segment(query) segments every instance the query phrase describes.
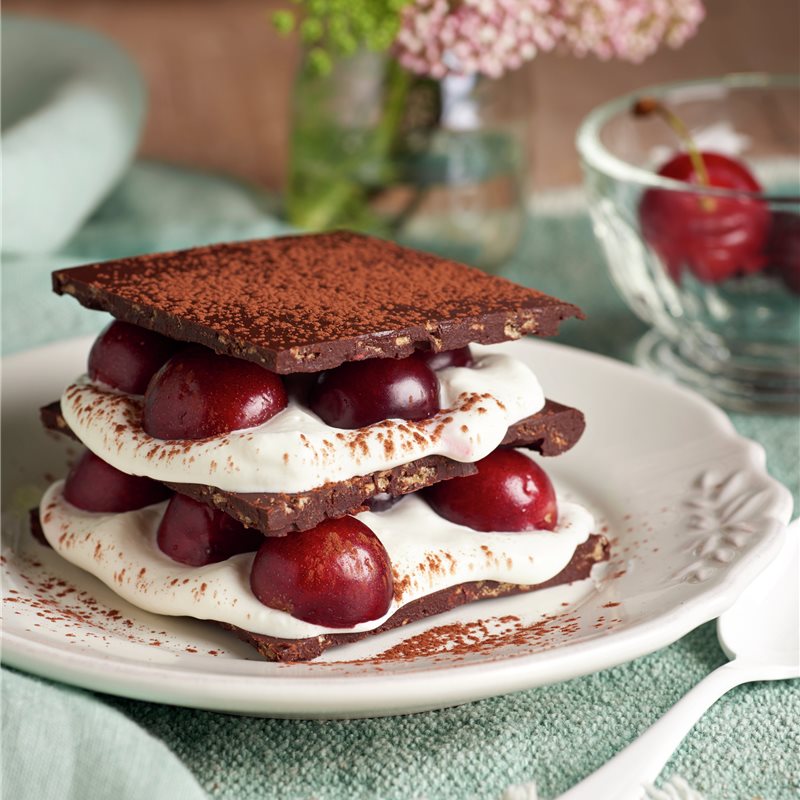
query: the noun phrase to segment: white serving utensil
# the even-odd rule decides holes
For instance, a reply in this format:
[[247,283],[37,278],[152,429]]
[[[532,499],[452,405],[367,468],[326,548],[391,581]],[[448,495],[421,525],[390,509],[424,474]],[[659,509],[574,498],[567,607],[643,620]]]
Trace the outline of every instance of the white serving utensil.
[[720,644],[730,660],[701,681],[657,722],[606,764],[561,796],[557,800],[639,800],[660,795],[651,786],[669,758],[694,725],[711,705],[732,688],[745,682],[800,678],[800,520],[786,530],[782,547],[774,562],[744,591],[731,608],[718,618],[717,631]]

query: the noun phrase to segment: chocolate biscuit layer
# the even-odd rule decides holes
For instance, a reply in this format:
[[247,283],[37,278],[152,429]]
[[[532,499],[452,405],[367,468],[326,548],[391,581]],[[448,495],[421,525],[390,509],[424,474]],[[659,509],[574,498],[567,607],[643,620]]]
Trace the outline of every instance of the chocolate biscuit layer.
[[607,560],[609,556],[609,544],[603,535],[593,534],[577,548],[570,562],[558,575],[540,584],[527,586],[487,581],[471,582],[444,589],[412,602],[400,609],[379,627],[372,631],[326,634],[316,637],[293,640],[267,636],[246,631],[230,625],[219,623],[252,646],[267,660],[287,662],[306,661],[315,658],[330,647],[357,641],[418,620],[436,615],[473,601],[530,592],[587,578],[595,564]]
[[86,307],[108,311],[117,318],[162,333],[170,338],[202,344],[222,353],[250,360],[278,373],[315,372],[364,358],[409,356],[415,349],[449,350],[474,342],[490,344],[529,335],[554,336],[561,320],[583,315],[576,306],[455,262],[364,235],[341,231],[330,233],[246,241],[143,256],[55,271],[52,284],[56,293],[73,295]]
[[[429,456],[398,467],[325,485],[301,493],[240,493],[223,491],[209,485],[168,483],[173,490],[219,508],[249,527],[256,528],[266,535],[284,535],[292,531],[310,529],[326,518],[339,517],[360,511],[369,499],[382,494],[397,496],[415,491],[443,480],[473,474],[476,470],[475,465],[453,461],[442,456]],[[545,456],[557,455],[569,449],[578,441],[585,427],[584,417],[580,411],[548,400],[541,411],[510,426],[501,445],[532,448]],[[61,414],[60,404],[56,402],[40,409],[41,421],[46,428],[76,438]]]

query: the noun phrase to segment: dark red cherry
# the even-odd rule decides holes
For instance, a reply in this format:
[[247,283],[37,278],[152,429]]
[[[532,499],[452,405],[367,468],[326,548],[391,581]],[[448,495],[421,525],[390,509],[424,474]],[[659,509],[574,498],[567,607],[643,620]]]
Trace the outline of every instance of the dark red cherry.
[[473,364],[472,354],[469,345],[464,347],[451,350],[436,352],[430,350],[422,351],[417,351],[416,356],[429,366],[432,370],[437,371],[449,367],[471,367]]
[[425,498],[439,515],[455,523],[481,531],[507,532],[537,530],[555,530],[558,518],[555,491],[546,473],[526,455],[514,450],[497,450],[476,463],[478,474],[444,481],[425,489]]
[[239,553],[256,551],[265,537],[257,531],[247,528],[224,512],[180,494],[175,494],[168,505],[157,532],[158,547],[175,561],[192,566],[200,566],[221,561]]
[[373,531],[354,517],[325,520],[313,529],[265,539],[254,560],[251,575],[251,588],[256,597],[267,606],[284,611],[301,620],[331,628],[349,628],[359,623],[380,618],[388,611],[393,595],[392,569],[386,549]]
[[163,484],[145,477],[129,475],[115,468],[91,452],[87,450],[71,469],[65,481],[63,493],[66,500],[74,506],[87,511],[109,513],[118,513],[138,509],[161,501],[167,498],[171,493]]
[[[769,225],[769,209],[763,201],[748,196],[720,197],[700,194],[702,184],[689,153],[679,153],[658,170],[658,175],[694,185],[699,188],[691,193],[674,190],[650,189],[642,197],[639,212],[642,234],[664,261],[672,277],[678,280],[684,266],[702,282],[719,283],[732,277],[757,271],[765,267],[764,247]],[[708,175],[708,186],[758,194],[763,190],[758,182],[741,162],[717,153],[705,152],[699,154],[705,164]]]
[[310,395],[309,407],[329,425],[340,428],[355,429],[386,419],[420,420],[430,417],[439,410],[438,380],[429,366],[414,356],[402,359],[374,359],[347,363],[335,369],[320,373]]
[[273,373],[253,363],[236,358],[218,355],[202,347],[189,347],[171,358],[153,377],[145,394],[143,427],[148,434],[160,439],[203,439],[262,424],[287,406],[287,395],[280,378]]
[[769,237],[766,248],[766,253],[769,263],[769,271],[780,276],[787,288],[794,294],[800,294],[800,214],[785,212],[775,212],[772,217]]
[[280,376],[283,382],[288,396],[294,399],[302,405],[308,405],[308,398],[312,388],[317,378],[317,373],[293,373]]
[[181,345],[177,342],[147,329],[121,321],[113,321],[102,331],[93,344],[88,360],[88,373],[91,380],[99,381],[129,394],[143,394],[152,376],[176,351]]

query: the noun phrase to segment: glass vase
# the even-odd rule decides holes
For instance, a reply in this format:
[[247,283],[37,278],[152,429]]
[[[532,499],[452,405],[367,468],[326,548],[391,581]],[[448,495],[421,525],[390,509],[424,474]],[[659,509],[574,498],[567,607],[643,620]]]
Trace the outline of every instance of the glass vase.
[[287,217],[292,224],[308,230],[354,229],[438,253],[491,270],[511,256],[524,229],[530,84],[525,69],[494,80],[473,76],[451,76],[438,81],[410,74],[388,56],[365,52],[337,62],[330,73],[321,75],[305,60],[297,76],[293,103],[290,164],[286,202]]

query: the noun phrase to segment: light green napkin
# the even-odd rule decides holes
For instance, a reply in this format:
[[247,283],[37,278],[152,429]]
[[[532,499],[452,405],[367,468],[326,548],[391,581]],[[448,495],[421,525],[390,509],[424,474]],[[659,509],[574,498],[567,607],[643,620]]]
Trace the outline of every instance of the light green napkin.
[[126,171],[138,141],[144,110],[144,86],[134,65],[113,43],[86,30],[52,22],[5,16],[2,24],[3,111],[3,253],[47,253],[59,248],[90,215]]
[[2,797],[8,800],[121,800],[139,798],[150,800],[203,800],[206,796],[190,773],[162,741],[143,732],[134,722],[88,693],[47,682],[4,669],[0,677],[3,728],[2,745]]

